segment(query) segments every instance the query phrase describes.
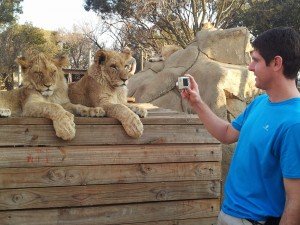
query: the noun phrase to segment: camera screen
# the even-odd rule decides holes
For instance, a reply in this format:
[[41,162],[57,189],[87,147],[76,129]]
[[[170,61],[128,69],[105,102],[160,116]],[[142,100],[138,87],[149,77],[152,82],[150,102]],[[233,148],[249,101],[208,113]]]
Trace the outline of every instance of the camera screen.
[[187,79],[183,79],[183,84],[184,86],[188,86],[188,79],[186,78]]

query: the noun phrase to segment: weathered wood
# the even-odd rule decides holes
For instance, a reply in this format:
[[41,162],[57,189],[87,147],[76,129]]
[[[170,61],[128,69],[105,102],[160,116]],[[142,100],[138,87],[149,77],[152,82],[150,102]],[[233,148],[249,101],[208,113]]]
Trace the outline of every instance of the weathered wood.
[[[149,115],[145,118],[141,118],[142,123],[146,125],[150,124],[153,125],[180,124],[202,124],[202,123],[196,114],[186,114],[174,111],[166,110],[158,110],[156,111],[149,111]],[[44,118],[24,117],[10,117],[8,118],[0,118],[0,125],[25,125],[23,124],[32,125],[52,125],[52,120]],[[79,125],[87,125],[91,124],[102,125],[112,125],[121,124],[119,121],[113,118],[105,117],[101,118],[83,117],[75,117],[75,123]]]
[[43,118],[16,118],[0,119],[0,224],[27,225],[42,225],[46,224],[65,225],[104,225],[108,224],[147,225],[216,225],[216,217],[219,211],[220,204],[221,158],[222,153],[220,143],[207,132],[197,115],[189,115],[159,108],[150,110],[148,118],[141,118],[144,125],[144,132],[141,138],[137,139],[130,138],[125,132],[120,122],[112,118],[75,118],[76,128],[76,137],[71,141],[64,141],[56,137],[51,120]]
[[89,166],[52,167],[28,168],[4,168],[0,169],[0,188],[15,188],[36,187],[59,186],[85,185],[98,184],[124,183],[145,182],[181,181],[194,180],[217,180],[221,178],[221,172],[220,163],[216,162],[197,162],[193,163],[174,163],[150,164],[111,165]]
[[180,220],[162,221],[151,222],[141,223],[127,223],[122,225],[217,225],[217,222],[216,217],[211,217],[213,218],[206,218],[188,219]]
[[182,181],[180,182],[141,183],[125,184],[117,184],[99,185],[81,186],[61,187],[41,188],[9,189],[4,189],[0,190],[0,210],[23,209],[45,208],[85,206],[128,203],[151,202],[177,200],[201,199],[220,198],[220,181]]
[[186,144],[178,145],[170,144],[168,145],[127,145],[105,146],[76,146],[54,147],[18,147],[14,148],[10,147],[6,147],[0,148],[0,167],[30,167],[53,166],[87,165],[123,164],[148,163],[179,162],[221,161],[222,154],[220,145],[194,144]]
[[[187,115],[189,116],[179,114],[169,115],[167,116],[162,114],[156,113],[158,114],[153,114],[145,118],[141,118],[142,123],[146,125],[156,125],[179,124],[202,124],[198,117],[194,115]],[[52,120],[44,118],[22,117],[11,117],[7,118],[0,118],[0,125],[52,125]],[[106,118],[108,117],[100,118],[75,117],[75,123],[78,125],[120,125],[121,123],[117,120],[113,118]]]
[[181,220],[194,218],[218,216],[219,208],[219,200],[215,199],[211,199],[209,200],[172,201],[170,202],[148,203],[142,204],[129,204],[109,206],[74,208],[51,209],[43,210],[1,211],[0,214],[0,220],[3,225],[23,225],[25,220],[27,225],[74,225],[98,225],[131,223],[152,222],[166,220]]
[[41,146],[55,146],[78,145],[83,145],[124,144],[168,144],[175,143],[179,144],[188,143],[218,143],[218,141],[209,134],[202,125],[145,125],[143,136],[137,139],[129,138],[122,127],[119,125],[76,125],[77,135],[72,141],[65,141],[55,136],[54,130],[51,125],[45,125],[41,126],[35,125],[0,125],[0,145],[3,146]]

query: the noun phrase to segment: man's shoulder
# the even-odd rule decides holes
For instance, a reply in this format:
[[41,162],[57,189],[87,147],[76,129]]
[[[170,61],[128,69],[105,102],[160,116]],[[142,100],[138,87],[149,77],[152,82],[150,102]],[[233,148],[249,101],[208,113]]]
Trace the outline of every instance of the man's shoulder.
[[256,97],[254,99],[249,105],[248,107],[250,108],[254,106],[259,104],[259,103],[268,101],[269,98],[267,94],[262,94],[260,95],[259,95]]
[[264,94],[261,94],[256,97],[255,98],[253,101],[254,102],[260,102],[258,101],[268,100],[269,98],[269,97],[266,93],[262,93]]

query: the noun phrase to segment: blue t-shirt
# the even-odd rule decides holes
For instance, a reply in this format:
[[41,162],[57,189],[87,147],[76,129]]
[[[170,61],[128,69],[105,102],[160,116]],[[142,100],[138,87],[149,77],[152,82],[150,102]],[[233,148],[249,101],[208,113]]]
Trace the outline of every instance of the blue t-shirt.
[[256,98],[245,110],[245,111],[232,122],[233,127],[240,131],[239,139],[232,160],[226,181],[225,188],[225,196],[222,209],[225,213],[238,218],[252,219],[258,221],[265,220],[267,216],[271,216],[278,217],[282,215],[285,203],[285,192],[283,182],[283,178],[300,178],[300,98],[295,98],[276,103],[270,102],[268,96],[265,94]]

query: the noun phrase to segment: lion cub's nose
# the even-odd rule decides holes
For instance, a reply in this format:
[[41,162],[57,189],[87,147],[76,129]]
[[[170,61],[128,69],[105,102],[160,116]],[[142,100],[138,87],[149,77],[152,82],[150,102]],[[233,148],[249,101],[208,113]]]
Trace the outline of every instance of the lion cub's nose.
[[120,79],[124,82],[125,82],[129,79],[125,78],[127,79],[122,78]]
[[45,84],[43,85],[48,88],[52,85],[48,85]]

